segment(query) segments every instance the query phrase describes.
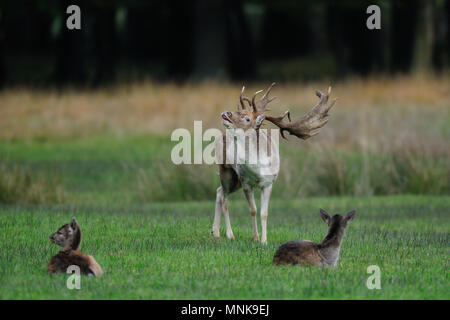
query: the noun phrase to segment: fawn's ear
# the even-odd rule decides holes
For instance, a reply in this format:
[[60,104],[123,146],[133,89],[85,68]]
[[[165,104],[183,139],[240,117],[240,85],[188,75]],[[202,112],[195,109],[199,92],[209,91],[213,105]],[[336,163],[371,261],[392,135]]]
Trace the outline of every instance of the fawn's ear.
[[345,218],[347,221],[348,222],[352,221],[354,219],[356,212],[356,210],[351,210],[353,211],[348,212]]
[[258,115],[255,121],[254,128],[255,130],[259,129],[259,128],[264,120],[265,119],[265,115]]
[[75,228],[79,225],[78,224],[75,218],[73,218],[70,224],[72,228],[73,229],[77,229]]
[[320,208],[321,219],[322,217],[323,221],[327,223],[328,225],[331,218],[330,216],[325,210],[321,209]]

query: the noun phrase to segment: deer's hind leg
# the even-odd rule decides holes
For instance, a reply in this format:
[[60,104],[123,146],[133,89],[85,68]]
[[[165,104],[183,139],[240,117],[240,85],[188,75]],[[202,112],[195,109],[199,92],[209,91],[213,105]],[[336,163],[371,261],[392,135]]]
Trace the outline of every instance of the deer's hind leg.
[[222,210],[225,220],[227,237],[230,239],[235,239],[232,231],[229,217],[228,206],[228,195],[237,190],[241,187],[239,179],[237,175],[231,166],[223,165],[219,165],[219,171],[221,183],[221,187],[217,188],[216,201],[215,216],[212,231],[213,236],[220,237],[219,229],[220,225],[220,214]]
[[267,244],[267,225],[268,211],[270,198],[272,189],[272,185],[270,185],[261,189],[261,224],[262,230],[261,239],[261,243],[266,244]]

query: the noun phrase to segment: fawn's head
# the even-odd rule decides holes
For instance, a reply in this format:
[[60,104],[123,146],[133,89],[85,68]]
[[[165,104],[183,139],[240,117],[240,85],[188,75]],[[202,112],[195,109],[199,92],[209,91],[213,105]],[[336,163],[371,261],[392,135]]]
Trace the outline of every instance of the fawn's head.
[[71,222],[63,225],[56,232],[49,236],[50,241],[66,249],[72,249],[76,250],[79,248],[81,241],[81,230],[75,218],[73,218]]
[[349,212],[344,216],[340,215],[341,214],[336,214],[332,216],[322,209],[320,209],[320,212],[322,220],[327,223],[330,231],[334,230],[335,231],[344,231],[347,227],[349,222],[351,222],[354,218],[357,210],[353,210]]

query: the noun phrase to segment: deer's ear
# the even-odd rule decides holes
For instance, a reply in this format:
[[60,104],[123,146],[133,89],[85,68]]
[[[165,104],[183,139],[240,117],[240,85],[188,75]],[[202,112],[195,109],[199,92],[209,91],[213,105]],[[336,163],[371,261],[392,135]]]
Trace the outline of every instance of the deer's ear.
[[265,115],[261,115],[257,116],[257,117],[255,121],[254,128],[255,130],[259,129],[259,128],[264,120],[265,119]]
[[331,218],[330,216],[325,210],[321,209],[320,208],[321,219],[322,217],[323,221],[327,223],[328,225]]
[[73,229],[75,229],[78,225],[77,220],[74,218],[73,218],[70,224]]
[[354,219],[356,212],[356,210],[351,210],[353,211],[348,212],[345,218],[348,222],[352,221]]

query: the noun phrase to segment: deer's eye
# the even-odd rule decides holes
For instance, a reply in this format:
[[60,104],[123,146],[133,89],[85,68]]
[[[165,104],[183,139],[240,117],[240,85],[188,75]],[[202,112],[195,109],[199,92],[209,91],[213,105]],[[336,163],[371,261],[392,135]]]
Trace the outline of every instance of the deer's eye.
[[248,117],[244,119],[247,120],[245,121],[250,122],[250,119]]

